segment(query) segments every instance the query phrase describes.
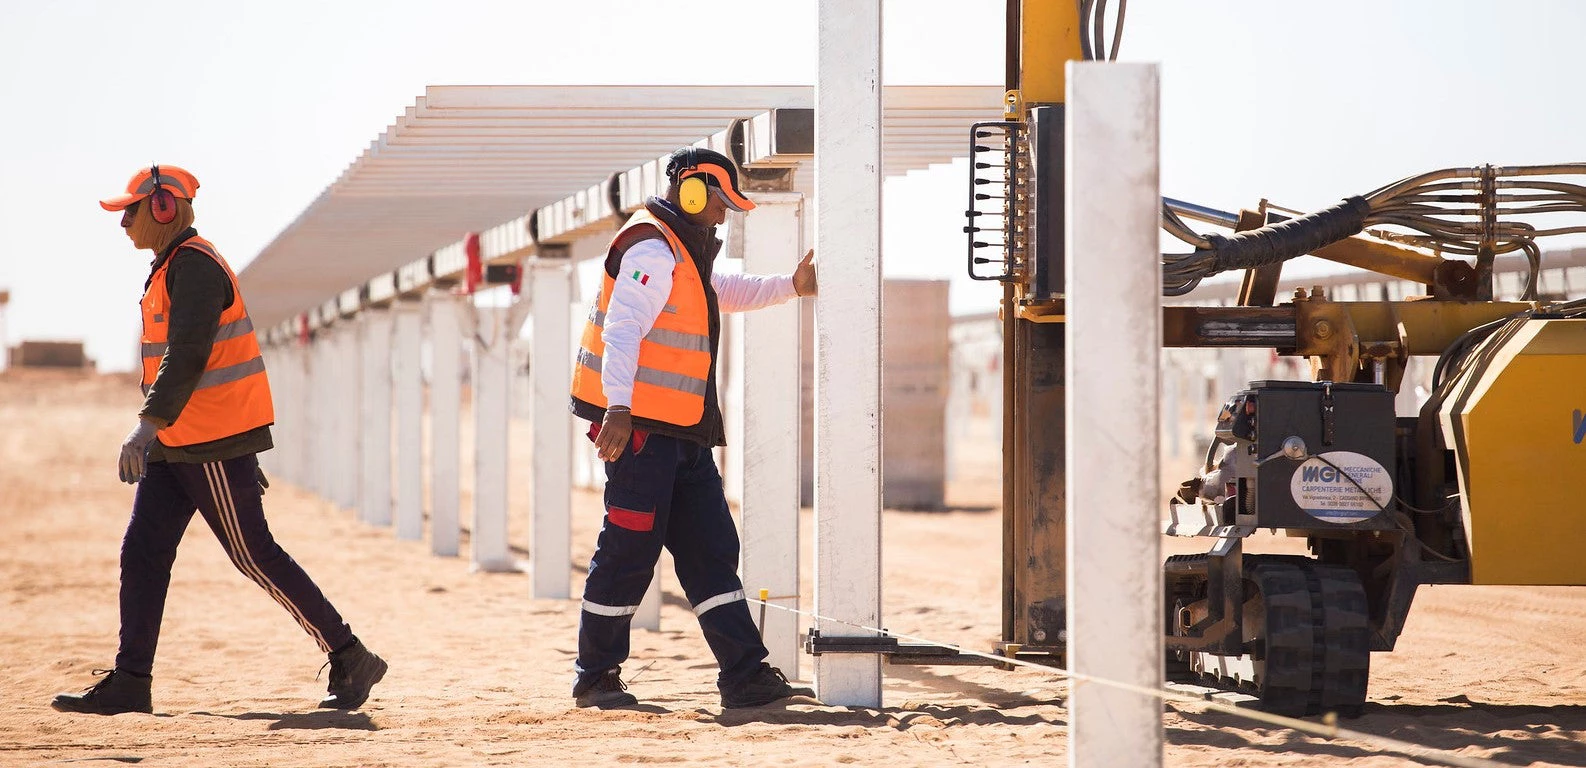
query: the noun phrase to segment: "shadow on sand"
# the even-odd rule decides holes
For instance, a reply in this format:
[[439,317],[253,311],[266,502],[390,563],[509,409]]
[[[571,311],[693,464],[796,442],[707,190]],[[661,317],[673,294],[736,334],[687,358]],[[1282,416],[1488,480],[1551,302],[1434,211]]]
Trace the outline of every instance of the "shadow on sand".
[[[718,713],[707,709],[696,710],[700,720],[730,727],[749,724],[790,724],[873,728],[903,731],[922,726],[939,727],[967,724],[985,725],[996,724],[1032,726],[1049,725],[1061,727],[1067,724],[1062,718],[1043,714],[1013,715],[991,707],[926,705],[907,709],[882,709],[854,708],[837,711],[792,709],[776,705],[765,707],[723,710]],[[787,705],[814,704],[815,699],[797,697],[786,700]]]
[[[1528,765],[1538,761],[1561,765],[1586,767],[1586,744],[1577,739],[1586,728],[1586,706],[1574,705],[1552,706],[1485,704],[1458,697],[1445,704],[1415,705],[1373,702],[1366,705],[1360,718],[1342,721],[1346,729],[1452,752],[1474,747],[1484,751],[1484,758],[1503,764]],[[1263,751],[1278,754],[1304,754],[1342,758],[1363,758],[1385,751],[1355,744],[1324,741],[1295,732],[1274,744],[1272,730],[1227,713],[1179,711],[1181,717],[1208,730],[1167,727],[1166,738],[1169,744]],[[1443,765],[1438,761],[1401,754],[1405,759],[1426,765]],[[1249,732],[1254,726],[1263,729],[1258,735]]]
[[315,730],[330,729],[376,731],[380,729],[367,714],[360,712],[349,712],[328,710],[305,713],[284,713],[250,712],[238,714],[225,714],[206,712],[193,712],[194,715],[217,717],[244,721],[259,720],[272,720],[267,730]]

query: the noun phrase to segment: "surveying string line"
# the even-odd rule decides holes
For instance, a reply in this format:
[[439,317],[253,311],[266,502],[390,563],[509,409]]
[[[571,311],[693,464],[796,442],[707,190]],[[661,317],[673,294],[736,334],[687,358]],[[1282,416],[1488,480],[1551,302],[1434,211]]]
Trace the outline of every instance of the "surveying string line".
[[[954,644],[944,643],[820,615],[813,612],[771,604],[765,599],[745,598],[748,602],[761,604],[762,610],[769,608],[780,610],[912,642],[922,643],[953,650],[961,654],[987,659],[1005,665],[1026,667],[1077,682],[1093,683],[1174,703],[1200,706],[1207,709],[1298,731],[1331,740],[1344,739],[1363,743],[1408,756],[1422,758],[1457,768],[1504,768],[1503,764],[1483,758],[1470,757],[1387,737],[1339,727],[1336,713],[1329,713],[1318,723],[1235,706],[1217,701],[1159,688],[1149,688],[1077,672],[1064,668],[970,650]],[[763,597],[768,590],[759,590]]]

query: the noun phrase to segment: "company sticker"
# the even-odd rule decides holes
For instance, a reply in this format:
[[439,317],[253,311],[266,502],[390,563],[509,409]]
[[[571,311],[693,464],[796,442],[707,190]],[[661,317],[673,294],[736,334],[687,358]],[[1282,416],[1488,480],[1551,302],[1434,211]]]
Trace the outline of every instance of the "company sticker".
[[1311,457],[1298,466],[1291,477],[1291,494],[1297,506],[1315,518],[1330,523],[1354,523],[1370,519],[1388,505],[1393,496],[1392,478],[1386,469],[1370,457],[1353,452],[1334,451]]

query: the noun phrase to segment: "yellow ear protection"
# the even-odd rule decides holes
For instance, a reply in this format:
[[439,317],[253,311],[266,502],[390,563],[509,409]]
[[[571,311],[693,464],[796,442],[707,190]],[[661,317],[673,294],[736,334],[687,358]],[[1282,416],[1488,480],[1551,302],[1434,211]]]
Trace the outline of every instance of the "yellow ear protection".
[[158,165],[151,165],[152,182],[155,187],[148,197],[150,213],[156,222],[163,225],[168,224],[175,220],[177,213],[176,199],[173,193],[161,186],[161,178]]
[[688,214],[700,214],[707,206],[710,193],[702,176],[697,174],[683,178],[684,174],[696,169],[698,165],[696,148],[690,146],[686,150],[677,173],[679,180],[679,205]]

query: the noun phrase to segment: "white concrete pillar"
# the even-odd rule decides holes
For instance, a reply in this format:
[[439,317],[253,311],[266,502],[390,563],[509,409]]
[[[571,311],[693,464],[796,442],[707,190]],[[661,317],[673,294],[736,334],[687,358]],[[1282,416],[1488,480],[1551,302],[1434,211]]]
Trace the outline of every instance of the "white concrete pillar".
[[1162,383],[1163,397],[1162,433],[1169,457],[1176,460],[1182,455],[1182,418],[1181,407],[1182,371],[1175,358],[1170,355],[1163,355],[1163,379]]
[[331,326],[321,330],[316,340],[316,368],[314,372],[321,394],[319,407],[316,448],[320,495],[334,504],[339,501],[339,490],[335,480],[341,469],[337,456],[341,447],[338,414],[340,407],[341,369],[336,363],[339,349],[341,327]]
[[310,405],[307,424],[310,430],[307,455],[310,462],[306,467],[307,486],[317,495],[328,500],[332,499],[329,480],[336,468],[330,458],[333,454],[335,435],[332,419],[335,373],[331,365],[334,348],[334,338],[331,329],[318,329],[308,347],[308,366]]
[[360,314],[362,357],[361,380],[361,427],[360,518],[369,525],[390,526],[392,518],[392,380],[391,376],[392,318],[389,309],[370,308]]
[[1190,436],[1193,452],[1202,452],[1213,435],[1214,425],[1211,418],[1217,411],[1221,395],[1214,392],[1215,384],[1214,369],[1209,359],[1214,352],[1210,350],[1194,350],[1188,377],[1188,386],[1192,409],[1190,419]]
[[[302,409],[306,403],[301,372],[298,368],[297,349],[291,341],[271,347],[268,354],[267,369],[271,386],[276,423],[272,428],[272,438],[276,448],[263,454],[260,458],[268,457],[272,481],[278,478],[285,481],[300,484],[296,475],[297,463],[301,457],[299,442],[303,433],[300,423]],[[282,382],[285,388],[278,386],[276,382]]]
[[339,503],[341,495],[339,482],[343,469],[340,458],[343,450],[340,414],[344,406],[341,396],[344,372],[338,362],[341,350],[341,336],[345,328],[338,325],[325,329],[319,343],[317,376],[323,393],[320,406],[321,439],[316,452],[320,462],[320,477],[321,495],[333,504]]
[[310,367],[312,347],[307,341],[294,340],[289,347],[289,366],[297,383],[295,390],[299,399],[293,409],[293,422],[285,443],[286,451],[290,452],[286,462],[288,481],[307,489],[310,471],[313,434],[310,420],[314,394]]
[[304,382],[296,343],[291,341],[269,346],[264,351],[275,419],[271,432],[275,448],[258,455],[261,465],[271,481],[281,480],[301,485],[297,472],[302,453],[300,444],[304,431],[301,425],[301,415],[307,400],[303,390]]
[[431,550],[434,555],[455,556],[460,552],[460,439],[462,328],[462,313],[471,310],[465,299],[443,291],[432,291],[427,300],[429,311],[429,336],[432,353],[429,395],[430,449],[430,504]]
[[[1066,261],[1069,383],[1065,405],[1069,420],[1067,462],[1068,660],[1075,673],[1150,689],[1160,688],[1163,678],[1160,540],[1159,391],[1161,335],[1158,69],[1155,65],[1076,61],[1068,65],[1066,139],[1066,253],[1079,255]],[[1071,683],[1069,766],[1161,766],[1162,762],[1162,705],[1158,698],[1081,679]]]
[[393,306],[394,328],[392,375],[395,389],[396,502],[395,527],[397,539],[417,540],[423,537],[422,456],[423,383],[421,365],[421,353],[423,317],[420,303],[411,301],[399,301]]
[[[837,621],[816,621],[821,633],[833,636],[875,636],[875,632],[856,628],[880,625],[881,393],[880,348],[881,270],[881,0],[819,0],[816,101],[816,249],[820,265],[820,289],[816,303],[816,561],[815,612]],[[880,656],[847,653],[816,656],[814,676],[818,698],[830,705],[881,707]]]
[[344,445],[341,476],[342,488],[341,507],[351,510],[359,509],[361,502],[361,489],[359,481],[362,471],[362,442],[359,423],[362,412],[362,387],[363,371],[362,360],[363,330],[360,323],[355,318],[344,321],[341,349],[338,361],[345,372],[342,393],[344,408],[338,413],[341,420],[340,434]]
[[358,506],[358,480],[361,470],[360,441],[358,421],[361,410],[361,367],[360,333],[356,321],[345,319],[337,322],[334,328],[331,367],[334,371],[332,415],[334,447],[332,456],[333,475],[330,479],[333,502],[344,509],[355,510]]
[[[288,415],[281,402],[284,395],[289,394],[290,384],[286,379],[282,362],[281,348],[271,344],[267,344],[260,333],[258,342],[265,367],[272,399],[272,409],[275,421],[271,427],[272,441],[279,447],[281,438],[282,428]],[[257,459],[261,470],[269,476],[272,482],[282,474],[277,459],[280,452],[273,450],[258,454]]]
[[532,465],[532,535],[530,548],[533,597],[565,599],[571,598],[571,479],[573,459],[567,448],[574,436],[573,417],[569,411],[569,385],[573,361],[572,319],[568,309],[572,304],[572,278],[570,266],[561,261],[536,261],[531,271],[530,302],[533,319],[530,373],[532,398],[533,440]]
[[508,400],[511,346],[515,332],[507,329],[507,310],[500,308],[476,308],[477,321],[473,376],[473,412],[475,424],[474,485],[471,539],[471,564],[477,570],[497,572],[514,570],[516,565],[508,547],[507,497],[508,439],[510,408]]
[[[724,433],[727,437],[727,446],[716,449],[718,467],[722,478],[724,495],[730,504],[742,505],[744,497],[744,445],[741,437],[745,427],[745,323],[750,313],[723,313],[721,323],[717,362],[718,403],[722,411]],[[740,227],[745,217],[739,216],[735,227]]]
[[[742,478],[742,575],[746,592],[756,599],[764,588],[772,604],[795,609],[799,608],[800,364],[800,308],[798,301],[743,314],[742,352],[742,434],[730,435],[729,446],[735,445]],[[789,273],[805,251],[802,234],[802,195],[795,193],[755,193],[756,210],[743,217],[744,269],[749,274]],[[794,679],[800,676],[799,615],[786,611],[767,610],[762,634],[770,654],[768,661]]]

